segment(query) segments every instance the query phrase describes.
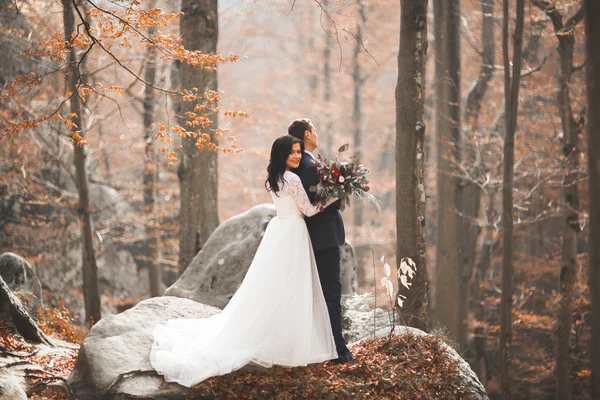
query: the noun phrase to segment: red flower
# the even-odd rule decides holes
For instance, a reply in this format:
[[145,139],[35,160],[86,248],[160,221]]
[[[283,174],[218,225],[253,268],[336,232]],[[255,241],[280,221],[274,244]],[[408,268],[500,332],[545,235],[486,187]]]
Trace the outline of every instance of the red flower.
[[335,164],[333,164],[331,168],[331,172],[332,178],[333,178],[335,182],[341,175],[340,171],[337,168]]

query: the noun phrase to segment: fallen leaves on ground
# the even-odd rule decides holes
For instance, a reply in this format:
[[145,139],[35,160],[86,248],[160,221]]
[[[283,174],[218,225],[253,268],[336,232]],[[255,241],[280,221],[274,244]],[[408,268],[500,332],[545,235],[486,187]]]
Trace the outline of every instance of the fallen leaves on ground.
[[0,348],[2,351],[15,352],[28,352],[32,350],[33,346],[28,343],[18,335],[16,335],[12,329],[3,322],[0,322]]
[[337,365],[329,362],[294,368],[274,367],[270,369],[244,369],[227,375],[211,378],[193,387],[187,395],[188,399],[212,398],[225,399],[245,398],[256,399],[294,399],[299,398],[338,399],[342,398],[363,399],[409,399],[413,400],[426,399],[469,399],[470,395],[460,381],[457,366],[446,358],[441,340],[431,336],[393,336],[390,342],[388,338],[366,339],[356,344],[351,349],[358,362],[354,365]]
[[[39,355],[35,346],[27,342],[21,337],[17,335],[4,324],[0,323],[0,355],[5,354],[19,357],[19,362],[28,363],[26,373],[28,388],[28,398],[35,400],[59,400],[68,399],[64,383],[69,375],[73,370],[78,353],[78,349],[74,349],[68,350],[63,353],[56,353]],[[33,367],[37,365],[44,370],[39,370]]]
[[[227,375],[211,378],[192,388],[184,395],[188,399],[294,399],[298,398],[331,399],[349,398],[356,399],[408,399],[412,400],[427,399],[471,399],[467,389],[462,385],[456,364],[447,359],[442,341],[432,336],[403,335],[390,338],[366,339],[354,345],[351,349],[358,362],[354,365],[338,365],[328,362],[293,368],[276,367],[270,368],[247,368]],[[74,349],[62,355],[34,355],[24,358],[30,362],[44,367],[47,372],[33,372],[29,379],[30,389],[40,382],[59,384],[72,372],[78,351]],[[64,388],[40,385],[40,390],[29,392],[29,398],[35,400],[60,400],[68,398]]]

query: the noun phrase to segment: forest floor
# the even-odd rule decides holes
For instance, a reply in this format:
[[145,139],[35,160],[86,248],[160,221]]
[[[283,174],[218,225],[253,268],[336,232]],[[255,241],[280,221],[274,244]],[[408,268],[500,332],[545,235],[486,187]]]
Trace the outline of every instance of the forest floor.
[[[539,400],[556,400],[556,316],[558,311],[560,298],[558,294],[558,271],[560,271],[560,254],[553,254],[541,259],[515,263],[513,309],[512,317],[513,327],[512,365],[514,381],[514,400],[534,399]],[[586,268],[581,268],[577,273],[575,288],[575,300],[573,306],[573,322],[571,348],[571,375],[573,400],[589,399],[590,372],[587,351],[590,341],[589,317],[590,309]],[[497,276],[493,279],[495,286],[489,281],[484,284],[485,321],[470,320],[469,331],[473,333],[475,326],[483,326],[486,340],[486,349],[492,361],[488,373],[486,388],[491,400],[500,399],[498,360],[497,353],[500,328],[500,299],[501,277]],[[578,260],[580,265],[587,265],[586,260]]]
[[[276,392],[285,398],[293,393],[303,397],[340,397],[349,396],[366,398],[381,391],[388,393],[411,393],[411,381],[422,390],[420,376],[427,381],[435,371],[417,370],[418,374],[414,373],[412,365],[419,366],[423,359],[413,360],[410,352],[403,352],[402,358],[384,350],[385,339],[361,341],[353,350],[361,362],[356,366],[338,366],[328,363],[293,369],[275,367],[267,372],[255,371],[240,371],[227,376],[210,379],[189,392],[198,396],[225,398],[241,391],[257,398],[267,398]],[[556,316],[559,305],[558,286],[559,254],[551,254],[542,259],[523,262],[525,256],[515,263],[515,290],[513,316],[513,356],[514,396],[515,400],[536,399],[555,399]],[[589,313],[586,260],[578,260],[584,267],[577,271],[573,317],[573,329],[571,355],[573,400],[588,399],[590,373],[587,355],[590,337],[588,317]],[[501,278],[497,270],[491,280],[487,279],[483,285],[485,316],[483,321],[470,318],[469,332],[473,332],[475,327],[483,327],[488,367],[486,376],[480,376],[492,400],[499,397],[497,358],[499,327]],[[71,342],[80,343],[86,332],[72,326],[68,310],[63,306],[49,307],[39,324],[44,331]],[[71,360],[54,360],[52,373],[64,378],[69,374],[77,354],[74,352]],[[394,342],[393,348],[416,348],[420,342],[416,340],[409,345]],[[378,306],[387,305],[382,287],[378,294]],[[415,399],[427,397],[424,391],[418,389]],[[35,399],[50,398],[50,393],[42,393]],[[498,257],[493,264],[501,265]],[[35,361],[42,363],[50,361],[41,359]],[[0,346],[6,347],[6,343],[0,341]]]
[[[443,342],[436,337],[406,335],[363,340],[350,348],[359,362],[354,365],[338,365],[328,362],[293,368],[275,367],[269,369],[259,368],[246,368],[227,375],[211,378],[191,388],[184,396],[189,399],[288,399],[303,398],[336,399],[344,398],[365,399],[463,399],[470,399],[467,389],[461,385],[457,366],[444,355]],[[45,367],[47,375],[28,379],[31,385],[52,381],[47,378],[53,376],[59,381],[67,378],[73,368],[77,353],[73,353],[61,360],[33,359],[29,360]],[[61,400],[69,398],[63,386],[45,387],[38,385],[43,389],[28,393],[30,400]]]
[[[556,400],[556,379],[555,374],[556,352],[556,317],[559,305],[558,284],[558,276],[561,266],[560,248],[535,258],[525,252],[515,254],[514,269],[513,326],[513,360],[514,400]],[[468,333],[472,334],[478,326],[483,328],[487,366],[486,376],[479,376],[492,400],[500,398],[498,359],[498,341],[500,329],[500,301],[502,284],[501,273],[501,255],[496,252],[493,261],[494,271],[491,275],[486,272],[486,278],[482,286],[484,314],[484,321],[475,319],[471,313],[469,317]],[[579,254],[577,264],[584,267],[578,269],[576,276],[571,353],[571,375],[573,391],[573,400],[589,399],[590,372],[587,351],[590,341],[589,317],[590,309],[587,279],[587,260],[585,254]],[[363,292],[377,290],[377,307],[388,307],[390,302],[384,288],[372,282],[379,282],[384,275],[377,261],[367,258],[362,265],[363,286],[359,289]],[[393,254],[391,247],[379,246],[375,254]],[[395,259],[389,256],[388,262],[395,266]],[[444,334],[443,329],[433,334],[439,336]],[[461,354],[466,361],[468,357],[467,351]],[[378,265],[374,272],[372,264]]]

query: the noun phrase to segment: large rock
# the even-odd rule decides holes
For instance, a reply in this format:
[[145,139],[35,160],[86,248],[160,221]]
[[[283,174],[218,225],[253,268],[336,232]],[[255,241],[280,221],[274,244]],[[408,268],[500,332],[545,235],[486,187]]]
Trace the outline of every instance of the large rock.
[[343,334],[347,343],[353,343],[368,337],[383,336],[387,335],[390,331],[391,325],[388,312],[383,309],[379,308],[372,310],[370,306],[373,298],[373,293],[360,294],[342,295],[342,308]]
[[42,296],[42,292],[41,285],[34,268],[29,262],[15,253],[8,252],[0,255],[0,275],[11,291],[24,291],[33,294],[37,299],[41,300]]
[[353,246],[347,241],[340,247],[340,277],[342,288],[342,295],[358,293],[358,289],[357,268],[358,264]]
[[94,212],[94,219],[100,221],[123,216],[127,214],[133,214],[134,210],[123,198],[119,192],[110,186],[98,184],[89,184],[90,198]]
[[[142,301],[132,308],[120,314],[109,316],[99,321],[91,330],[81,346],[75,367],[69,378],[69,382],[73,388],[78,399],[101,399],[113,384],[111,398],[134,396],[145,396],[153,398],[164,398],[182,392],[185,388],[179,385],[165,383],[163,379],[152,370],[149,360],[149,354],[153,340],[152,332],[156,326],[170,319],[187,318],[204,318],[219,312],[219,309],[184,299],[172,297],[159,297]],[[138,370],[139,374],[133,374],[115,384],[120,375]]]
[[27,400],[27,395],[23,387],[23,380],[13,375],[7,370],[0,370],[0,398],[6,400]]
[[[271,204],[260,204],[245,212],[228,219],[219,226],[208,239],[204,247],[195,257],[179,279],[170,287],[166,290],[165,295],[187,298],[206,304],[222,308],[227,304],[240,285],[249,267],[269,222],[276,214],[275,206]],[[347,243],[341,247],[341,277],[343,293],[353,293],[357,292],[356,269],[357,265],[351,244]]]
[[[362,295],[350,295],[342,297],[344,328],[344,335],[348,343],[353,343],[369,337],[380,337],[389,335],[392,326],[388,311],[380,309],[373,310],[368,306],[373,294],[369,293]],[[452,361],[456,362],[462,382],[469,392],[474,400],[489,400],[488,395],[484,387],[469,365],[454,349],[447,345],[443,344],[447,357]],[[394,334],[399,335],[405,335],[409,334],[417,336],[429,335],[430,334],[417,329],[397,324],[394,330]]]
[[[172,318],[202,318],[218,313],[218,309],[185,299],[166,296],[146,300],[141,302],[133,308],[122,313],[104,318],[94,326],[81,346],[78,358],[69,380],[77,399],[129,399],[137,396],[154,399],[184,399],[188,393],[188,389],[179,385],[166,383],[151,367],[149,360],[149,352],[153,341],[152,332],[156,325]],[[372,321],[372,313],[368,308],[369,295],[358,296],[345,296],[344,301],[350,313],[346,312],[347,322],[363,328],[363,333],[352,336],[352,342],[372,336],[372,329],[367,327],[367,321]],[[452,348],[444,345],[447,357],[457,363],[462,382],[475,400],[488,400],[486,391],[468,365]],[[385,311],[380,310],[376,313],[378,325],[376,336],[384,336],[389,334],[389,324],[384,324],[387,317]],[[397,325],[395,334],[400,335],[410,334],[419,336],[429,334],[416,329]]]

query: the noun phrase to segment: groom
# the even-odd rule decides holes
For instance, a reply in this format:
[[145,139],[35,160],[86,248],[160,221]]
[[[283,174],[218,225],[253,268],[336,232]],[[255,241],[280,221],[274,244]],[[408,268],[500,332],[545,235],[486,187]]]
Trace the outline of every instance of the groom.
[[[340,256],[340,247],[345,241],[345,232],[340,210],[340,201],[337,201],[314,216],[305,218],[311,240],[321,284],[329,314],[338,357],[334,362],[355,364],[356,362],[346,344],[342,334],[341,307]],[[305,149],[299,168],[295,171],[299,176],[311,202],[314,202],[316,193],[308,188],[318,185],[319,181],[316,166],[316,159],[312,153],[318,146],[318,136],[315,128],[310,119],[301,118],[292,121],[288,128],[288,133],[304,142]]]

